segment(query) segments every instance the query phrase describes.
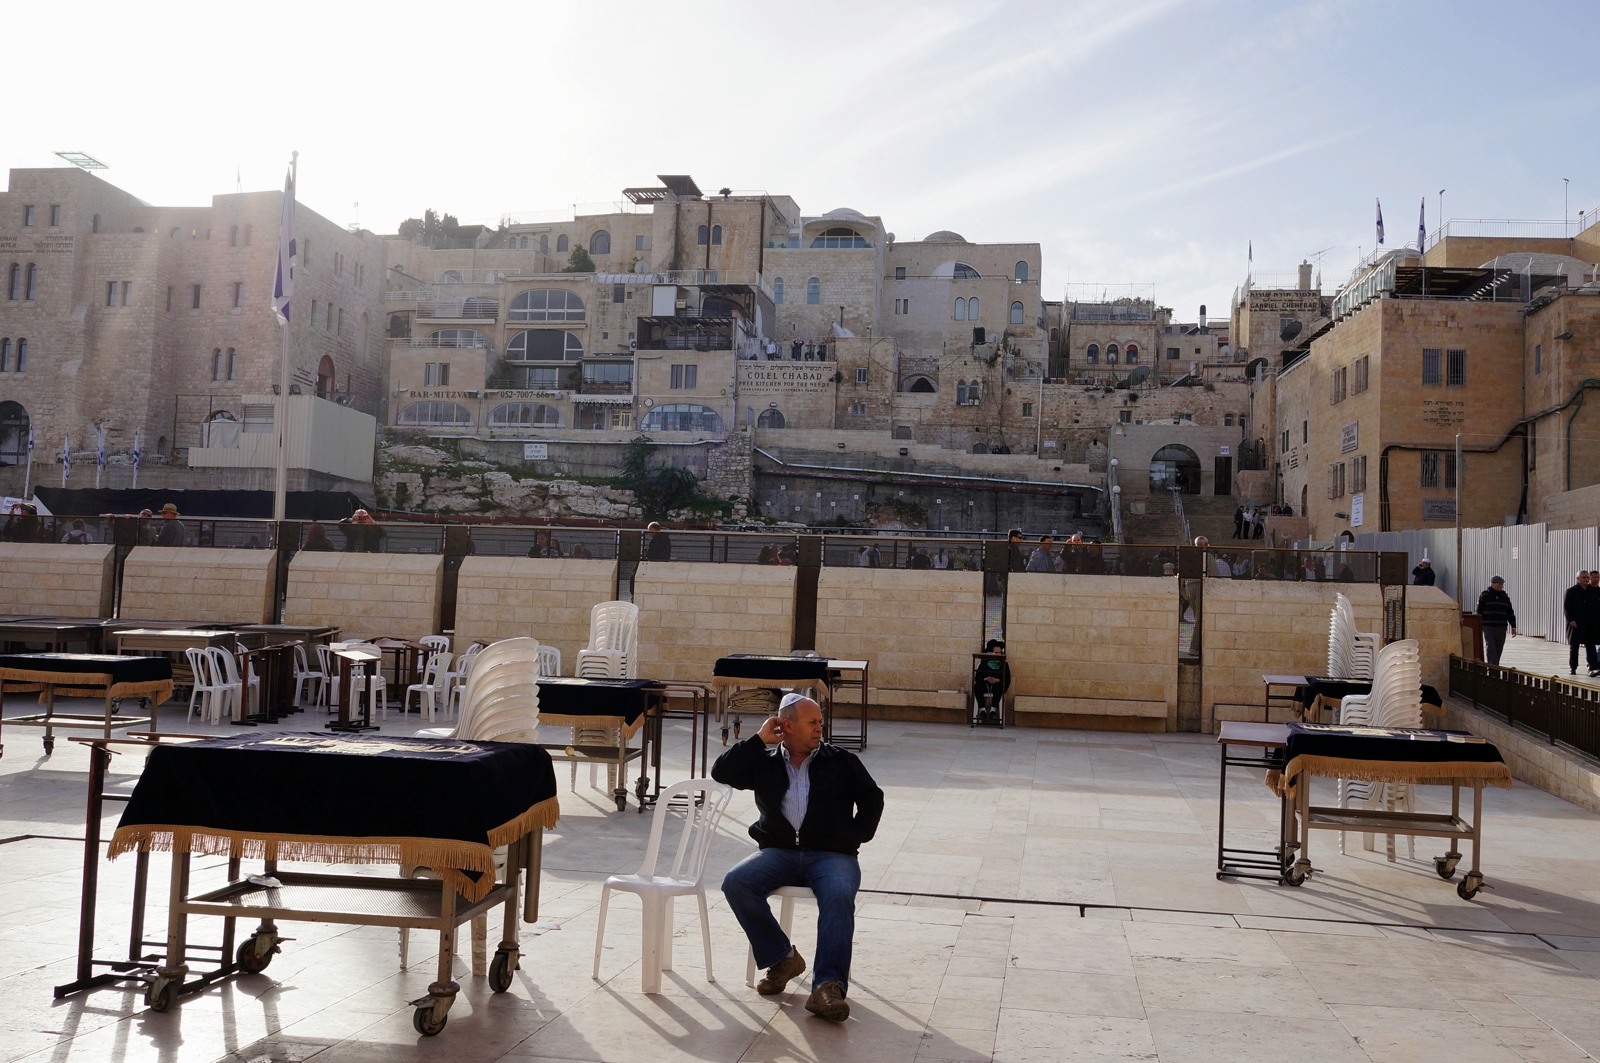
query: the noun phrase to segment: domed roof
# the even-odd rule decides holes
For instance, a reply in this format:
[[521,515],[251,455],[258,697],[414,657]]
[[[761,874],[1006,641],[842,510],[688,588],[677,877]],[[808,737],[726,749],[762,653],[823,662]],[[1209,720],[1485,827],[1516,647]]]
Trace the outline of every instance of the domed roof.
[[969,242],[961,235],[952,231],[945,230],[941,230],[930,234],[924,238],[924,242],[939,242],[962,243],[964,244]]
[[851,208],[841,207],[832,210],[821,216],[825,220],[845,220],[856,221],[867,224],[871,224],[865,215]]

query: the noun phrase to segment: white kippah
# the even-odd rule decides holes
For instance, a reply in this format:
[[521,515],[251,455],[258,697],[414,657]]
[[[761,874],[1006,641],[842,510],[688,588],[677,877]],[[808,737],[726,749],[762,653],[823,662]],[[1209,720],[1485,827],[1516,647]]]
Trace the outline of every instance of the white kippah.
[[779,712],[791,705],[803,701],[807,701],[811,700],[808,696],[795,692],[791,692],[784,695],[779,704]]

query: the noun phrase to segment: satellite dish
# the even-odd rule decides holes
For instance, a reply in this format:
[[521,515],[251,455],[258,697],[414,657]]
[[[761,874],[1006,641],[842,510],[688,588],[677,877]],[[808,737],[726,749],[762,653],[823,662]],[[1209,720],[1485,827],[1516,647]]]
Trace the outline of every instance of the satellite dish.
[[1127,378],[1127,384],[1131,387],[1135,387],[1143,384],[1150,377],[1150,370],[1148,366],[1138,366],[1130,372]]
[[1283,322],[1280,328],[1280,339],[1286,342],[1292,341],[1301,333],[1303,326],[1301,322],[1297,319],[1291,319]]

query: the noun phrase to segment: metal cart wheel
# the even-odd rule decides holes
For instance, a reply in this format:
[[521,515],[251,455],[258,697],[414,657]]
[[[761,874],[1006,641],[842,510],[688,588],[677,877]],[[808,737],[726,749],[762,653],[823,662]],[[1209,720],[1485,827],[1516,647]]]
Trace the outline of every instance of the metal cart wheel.
[[416,1031],[424,1036],[435,1036],[443,1030],[447,1021],[447,1014],[437,1014],[434,1006],[430,1004],[415,1009],[413,1016],[413,1025]]
[[1458,852],[1452,851],[1444,855],[1433,858],[1436,872],[1444,880],[1450,880],[1454,875],[1462,855]]
[[181,980],[158,977],[148,988],[146,996],[146,1003],[151,1010],[160,1013],[168,1012],[176,1005],[181,989]]
[[1478,872],[1469,872],[1457,886],[1457,894],[1464,900],[1472,900],[1483,886],[1483,876]]
[[43,742],[44,752],[47,757],[53,754],[53,751],[55,743],[53,737],[46,737]]
[[496,952],[489,969],[488,979],[491,990],[495,993],[505,993],[513,983],[513,973],[519,966],[517,958],[507,950],[501,949]]
[[1289,885],[1297,887],[1303,885],[1312,870],[1309,862],[1302,860],[1292,865],[1285,875],[1285,880]]
[[240,969],[246,973],[253,974],[260,973],[270,964],[272,956],[281,952],[276,935],[270,932],[255,934],[241,943],[236,951],[235,960]]

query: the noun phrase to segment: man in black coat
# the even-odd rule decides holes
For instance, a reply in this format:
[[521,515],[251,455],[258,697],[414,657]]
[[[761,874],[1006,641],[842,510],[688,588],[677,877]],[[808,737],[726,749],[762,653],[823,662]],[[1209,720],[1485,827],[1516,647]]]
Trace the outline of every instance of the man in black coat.
[[844,1021],[850,1012],[846,1000],[853,939],[855,898],[860,884],[859,845],[873,838],[884,808],[884,795],[855,754],[822,741],[822,709],[810,698],[790,693],[780,704],[778,715],[767,719],[757,734],[729,748],[713,765],[712,778],[736,788],[753,791],[760,818],[748,830],[761,849],[727,872],[722,891],[750,941],[755,961],[768,972],[757,988],[762,995],[779,995],[807,966],[771,913],[767,897],[781,886],[807,886],[815,894],[819,913],[813,988],[805,1008],[831,1021]]
[[1424,586],[1435,586],[1435,574],[1428,559],[1424,557],[1412,571],[1413,585]]
[[1589,587],[1589,573],[1581,569],[1577,571],[1575,584],[1564,593],[1563,606],[1569,644],[1569,672],[1575,676],[1578,665],[1579,646],[1583,645],[1590,676],[1600,675],[1600,656],[1597,652],[1595,628],[1596,618]]
[[1512,602],[1504,589],[1504,579],[1497,575],[1491,579],[1490,586],[1481,593],[1478,601],[1477,612],[1481,620],[1487,661],[1492,665],[1499,665],[1507,636],[1508,627],[1512,637],[1516,632],[1516,618]]

